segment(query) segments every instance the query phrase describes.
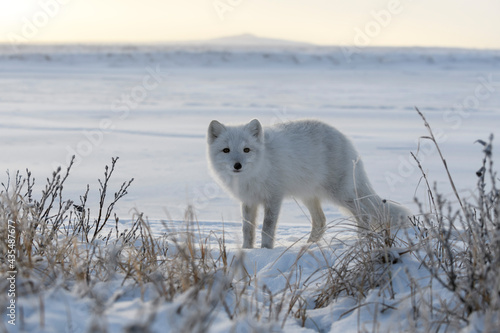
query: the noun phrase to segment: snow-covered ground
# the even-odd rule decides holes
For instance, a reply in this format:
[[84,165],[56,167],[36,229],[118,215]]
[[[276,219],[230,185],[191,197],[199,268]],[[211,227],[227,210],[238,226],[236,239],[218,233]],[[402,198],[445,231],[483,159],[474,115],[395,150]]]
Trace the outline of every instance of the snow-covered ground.
[[[78,200],[90,183],[91,205],[97,205],[98,181],[112,156],[120,156],[112,183],[115,187],[131,177],[135,179],[127,195],[115,209],[125,222],[135,207],[151,220],[182,221],[187,204],[192,204],[203,232],[221,234],[223,220],[230,254],[237,255],[241,238],[239,205],[210,178],[205,157],[207,125],[213,119],[230,123],[242,123],[257,117],[265,125],[302,118],[316,118],[333,125],[350,137],[361,154],[373,185],[382,197],[403,203],[416,212],[414,195],[425,201],[425,188],[420,182],[421,175],[409,153],[417,152],[431,180],[436,180],[443,193],[448,194],[451,190],[437,152],[428,141],[418,138],[428,134],[414,107],[418,107],[426,116],[441,142],[441,147],[458,190],[466,196],[475,187],[475,173],[481,162],[481,146],[473,142],[478,139],[486,140],[491,132],[500,138],[500,51],[440,49],[353,49],[305,47],[260,48],[209,46],[28,46],[13,50],[5,44],[0,49],[0,170],[31,170],[37,181],[36,189],[41,190],[45,179],[58,166],[66,166],[74,153],[77,159],[65,187],[67,199]],[[309,231],[309,220],[303,205],[291,199],[284,203],[279,223],[277,246],[275,250],[254,249],[246,252],[246,268],[255,271],[260,282],[278,295]],[[45,295],[45,331],[83,331],[91,318],[88,305],[67,290]],[[312,312],[306,327],[327,332],[339,330],[347,331],[372,330],[374,305],[350,312],[352,300],[346,300]],[[106,310],[110,332],[116,332],[125,324],[138,319],[148,304],[140,301],[140,291],[131,291]],[[331,265],[317,246],[299,260],[304,278]],[[174,326],[185,319],[175,315],[176,304],[162,304],[153,327],[158,331]],[[405,327],[403,312],[388,311],[379,317],[382,332],[388,326],[394,331]],[[27,323],[39,323],[40,310],[35,303],[26,304],[24,315]],[[212,331],[230,331],[231,324],[221,310],[214,321]],[[342,216],[333,205],[324,204],[328,221],[338,221]],[[406,298],[405,275],[397,280],[398,297]],[[289,318],[285,331],[301,330],[299,323]],[[162,224],[152,223],[157,234],[164,232]],[[409,256],[405,262],[411,269],[418,270]],[[242,331],[250,331],[251,323],[241,323]],[[337,235],[334,227],[326,235]],[[500,156],[497,143],[494,156]],[[367,297],[379,298],[375,292]]]
[[[238,206],[210,179],[205,158],[205,132],[210,120],[239,123],[258,117],[265,125],[302,118],[316,118],[335,126],[353,140],[363,159],[374,186],[381,196],[411,205],[420,175],[408,152],[417,150],[419,136],[428,134],[413,107],[418,106],[442,137],[442,148],[460,190],[468,191],[475,182],[473,176],[479,162],[480,150],[474,142],[498,130],[500,97],[500,52],[470,50],[386,49],[367,49],[346,59],[340,49],[286,49],[269,51],[192,47],[150,47],[142,51],[136,47],[32,47],[17,54],[5,45],[0,63],[0,101],[1,151],[0,170],[32,170],[36,177],[43,179],[58,165],[66,165],[73,154],[77,156],[67,191],[76,201],[88,182],[93,185],[112,156],[120,156],[116,181],[136,178],[126,202],[118,207],[121,216],[134,206],[152,218],[181,219],[186,203],[194,203],[200,221],[239,220]],[[435,150],[429,151],[429,142],[422,142],[421,156],[432,177],[444,181]],[[297,204],[292,201],[284,205],[281,223],[304,223],[306,219]],[[327,206],[328,218],[339,217],[335,208]],[[302,63],[294,63],[291,58],[308,58]],[[326,62],[325,57],[332,57],[337,61]]]

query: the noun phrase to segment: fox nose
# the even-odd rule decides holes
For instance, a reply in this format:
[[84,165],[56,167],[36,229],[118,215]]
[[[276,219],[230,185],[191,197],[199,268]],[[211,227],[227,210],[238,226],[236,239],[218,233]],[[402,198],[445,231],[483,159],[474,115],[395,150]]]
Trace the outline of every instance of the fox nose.
[[240,170],[242,167],[241,163],[238,162],[234,164],[234,169],[236,170]]

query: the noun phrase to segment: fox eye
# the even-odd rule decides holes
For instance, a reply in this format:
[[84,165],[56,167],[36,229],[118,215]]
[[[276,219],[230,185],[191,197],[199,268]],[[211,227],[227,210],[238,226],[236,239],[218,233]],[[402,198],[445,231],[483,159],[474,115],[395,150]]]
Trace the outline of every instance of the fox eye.
[[250,148],[245,148],[242,150],[246,153],[249,153],[250,152]]
[[230,151],[230,149],[228,148],[224,148],[222,151],[222,152],[227,153],[231,152]]

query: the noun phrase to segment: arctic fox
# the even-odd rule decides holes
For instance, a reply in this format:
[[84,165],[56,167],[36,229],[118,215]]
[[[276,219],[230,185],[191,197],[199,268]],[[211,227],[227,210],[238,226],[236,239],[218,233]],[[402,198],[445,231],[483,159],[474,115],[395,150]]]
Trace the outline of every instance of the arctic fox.
[[409,211],[401,205],[381,199],[375,192],[370,184],[359,156],[351,141],[336,129],[320,121],[308,120],[290,122],[263,129],[259,121],[255,119],[246,125],[234,126],[226,126],[215,120],[210,123],[208,130],[208,157],[211,169],[220,183],[242,203],[243,231],[243,248],[250,248],[254,247],[257,211],[259,205],[264,205],[264,219],[262,231],[262,248],[273,248],[276,227],[282,201],[286,196],[293,196],[301,200],[309,210],[312,220],[312,229],[308,242],[319,241],[325,230],[326,219],[321,207],[321,199],[328,199],[353,215],[361,228],[377,228],[403,226],[408,219]]

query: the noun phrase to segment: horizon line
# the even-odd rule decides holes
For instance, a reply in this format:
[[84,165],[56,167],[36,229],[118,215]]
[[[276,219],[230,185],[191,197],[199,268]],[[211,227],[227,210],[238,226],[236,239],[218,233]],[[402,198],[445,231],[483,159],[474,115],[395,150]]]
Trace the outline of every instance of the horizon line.
[[[452,45],[448,46],[440,45],[375,45],[361,46],[353,44],[321,44],[303,41],[263,36],[250,33],[240,33],[242,34],[228,35],[203,39],[165,40],[154,40],[146,41],[142,40],[118,41],[117,40],[101,41],[84,40],[78,41],[63,41],[59,40],[47,41],[31,41],[33,40],[15,42],[4,40],[0,40],[0,46],[11,46],[15,47],[32,46],[69,46],[73,45],[94,46],[163,46],[176,46],[180,45],[187,46],[197,46],[214,43],[213,46],[240,47],[276,47],[299,48],[303,47],[326,48],[340,48],[344,47],[350,49],[398,48],[411,49],[411,48],[434,49],[452,49],[473,50],[500,51],[500,48],[483,46],[483,47],[474,46]],[[223,44],[223,39],[239,38],[237,37],[254,39],[255,44],[247,43],[249,44],[228,41],[227,44]],[[264,44],[258,44],[259,40]],[[274,46],[272,40],[276,43]]]

